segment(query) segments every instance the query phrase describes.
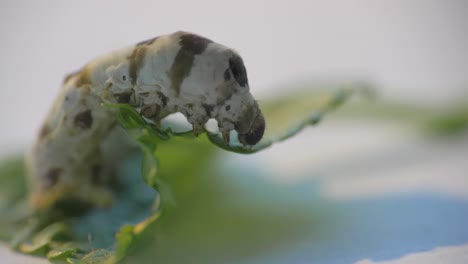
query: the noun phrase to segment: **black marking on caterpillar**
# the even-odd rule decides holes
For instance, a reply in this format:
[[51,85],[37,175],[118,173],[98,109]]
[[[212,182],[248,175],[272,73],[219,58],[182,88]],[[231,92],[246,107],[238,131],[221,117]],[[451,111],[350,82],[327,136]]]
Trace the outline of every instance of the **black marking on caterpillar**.
[[93,122],[93,119],[91,110],[88,109],[76,115],[74,119],[74,123],[76,127],[83,129],[88,129],[92,126]]
[[138,75],[138,73],[141,68],[143,64],[143,61],[145,57],[147,46],[145,45],[137,45],[132,53],[128,58],[129,62],[129,74],[132,84],[135,85],[137,81]]
[[158,91],[157,94],[159,97],[162,103],[163,108],[164,107],[167,106],[168,102],[169,102],[169,98],[162,93],[163,92]]
[[224,80],[226,81],[230,81],[231,79],[231,74],[229,69],[226,69],[224,73]]
[[172,83],[172,87],[175,91],[176,95],[179,95],[180,91],[180,87],[182,82],[189,74],[193,64],[195,56],[202,53],[212,41],[203,37],[192,34],[182,34],[179,41],[180,49],[175,58],[170,72],[170,76]]
[[211,117],[212,115],[212,113],[215,107],[214,105],[204,104],[202,104],[202,106],[205,110],[206,113],[208,117]]
[[51,187],[58,183],[59,178],[61,175],[63,171],[63,169],[56,167],[54,167],[49,170],[47,174],[47,179],[46,186],[43,187]]
[[248,83],[247,73],[242,59],[239,55],[234,55],[230,58],[229,62],[230,68],[237,82],[243,87],[244,87],[249,84]]
[[114,94],[114,97],[118,103],[127,103],[127,104],[129,103],[131,99],[132,93],[121,93],[119,94]]

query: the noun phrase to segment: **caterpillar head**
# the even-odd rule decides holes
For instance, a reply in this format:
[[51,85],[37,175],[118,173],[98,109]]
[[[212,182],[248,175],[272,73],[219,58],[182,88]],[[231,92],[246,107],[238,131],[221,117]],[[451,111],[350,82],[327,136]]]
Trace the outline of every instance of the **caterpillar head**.
[[246,69],[240,56],[234,53],[229,59],[229,67],[224,74],[225,84],[230,92],[220,108],[218,112],[217,120],[226,142],[229,143],[229,135],[228,131],[232,128],[238,132],[238,138],[241,143],[245,145],[255,145],[262,139],[265,129],[265,120],[257,102],[250,93]]
[[[177,41],[178,50],[167,74],[163,79],[169,77],[171,93],[166,96],[182,103],[175,108],[186,116],[188,120],[193,126],[193,131],[197,136],[202,126],[211,118],[215,118],[222,133],[226,144],[229,144],[230,130],[237,130],[239,141],[245,145],[254,145],[260,141],[265,129],[265,121],[257,103],[250,93],[246,69],[242,59],[235,51],[227,47],[195,34],[184,32],[178,32],[168,37]],[[166,45],[172,47],[171,42],[167,40]],[[165,112],[171,112],[170,106],[163,106],[170,109]]]
[[257,102],[252,106],[247,108],[244,113],[243,117],[235,124],[235,128],[238,133],[238,138],[241,143],[245,145],[254,145],[258,143],[262,139],[265,129],[265,121],[263,116],[259,108]]

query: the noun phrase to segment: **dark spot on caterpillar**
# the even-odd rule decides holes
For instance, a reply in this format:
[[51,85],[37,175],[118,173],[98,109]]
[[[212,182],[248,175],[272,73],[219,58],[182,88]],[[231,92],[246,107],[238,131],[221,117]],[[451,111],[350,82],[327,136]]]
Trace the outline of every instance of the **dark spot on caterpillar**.
[[126,81],[126,76],[124,74],[122,77],[123,82],[124,81]]
[[231,74],[229,70],[230,69],[226,69],[224,73],[224,80],[227,81],[231,80]]
[[185,104],[185,107],[191,110],[193,110],[193,104]]
[[180,44],[182,49],[187,50],[188,50],[194,54],[200,54],[205,50],[208,45],[209,44],[213,42],[212,40],[205,38],[201,36],[189,33],[185,33],[180,36],[180,40],[179,44]]
[[187,119],[189,119],[194,115],[191,113],[186,111],[185,113],[184,111],[184,115],[185,115]]
[[101,175],[102,170],[100,165],[93,165],[91,169],[91,182],[95,185],[101,185],[104,183],[102,178]]
[[169,100],[170,99],[161,92],[159,91],[158,90],[157,94],[160,99],[162,102],[163,107],[165,107],[167,104]]
[[180,49],[175,58],[169,74],[171,81],[172,87],[175,91],[176,95],[179,95],[182,82],[189,74],[192,68],[195,56],[202,53],[212,41],[208,39],[194,34],[181,32],[177,32],[176,35],[180,33],[180,42],[179,40]]
[[115,99],[118,103],[124,103],[126,104],[130,102],[132,93],[120,93],[118,94],[113,94],[113,95]]
[[57,184],[60,176],[63,172],[63,169],[56,167],[50,169],[47,174],[47,181],[46,187],[51,187]]
[[206,114],[211,117],[212,112],[215,106],[214,105],[202,104],[202,106],[205,110]]
[[65,216],[70,217],[74,217],[83,215],[85,213],[94,207],[92,203],[88,201],[85,201],[79,198],[75,197],[65,197],[61,199],[60,199],[53,203],[52,208],[58,211]]
[[159,36],[137,43],[132,53],[128,58],[129,62],[129,75],[131,79],[132,84],[135,85],[137,79],[138,73],[142,67],[143,65],[143,61],[145,57],[147,46],[153,44],[159,37]]
[[43,139],[44,138],[50,133],[50,129],[48,125],[49,124],[44,124],[41,128],[39,134],[39,139]]
[[228,104],[225,108],[226,111],[229,111],[231,108],[230,104],[229,106]]
[[78,73],[76,74],[79,74],[78,78],[76,82],[76,88],[80,88],[86,85],[87,85],[91,84],[91,80],[89,74],[89,70],[86,68],[84,69]]
[[146,52],[146,46],[138,45],[134,48],[134,49],[132,53],[128,58],[129,62],[129,76],[133,85],[135,85],[137,80],[138,73],[142,67]]
[[74,121],[74,125],[79,128],[84,129],[88,129],[92,126],[93,120],[91,112],[91,110],[85,110],[85,111],[80,113],[75,116]]
[[151,104],[153,105],[148,105],[143,107],[140,111],[140,114],[147,118],[154,118],[157,116],[161,109],[160,106],[156,105],[157,104]]
[[243,62],[241,57],[240,56],[235,54],[229,60],[229,62],[230,68],[233,74],[235,79],[239,84],[240,86],[245,87],[248,83],[247,73]]
[[142,41],[136,44],[137,48],[139,46],[146,45],[150,45],[154,43],[159,37],[160,36],[158,36],[144,41]]

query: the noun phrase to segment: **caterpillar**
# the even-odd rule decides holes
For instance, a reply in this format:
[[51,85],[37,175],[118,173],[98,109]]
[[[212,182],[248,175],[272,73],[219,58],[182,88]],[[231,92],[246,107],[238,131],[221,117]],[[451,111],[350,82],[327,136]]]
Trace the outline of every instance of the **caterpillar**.
[[246,69],[240,55],[232,49],[195,34],[179,31],[174,33],[153,38],[93,60],[78,71],[66,76],[63,86],[50,111],[28,155],[27,162],[28,173],[32,178],[33,185],[32,198],[34,206],[40,208],[59,205],[67,201],[77,201],[99,206],[109,205],[112,200],[112,192],[108,186],[112,179],[110,171],[114,153],[119,152],[119,142],[112,142],[113,135],[117,135],[122,132],[117,123],[115,110],[102,107],[101,103],[124,103],[136,108],[142,116],[157,123],[163,118],[175,112],[181,112],[192,125],[194,134],[198,135],[209,118],[215,118],[226,145],[230,143],[230,131],[237,130],[239,142],[245,145],[255,145],[262,138],[265,128],[265,121],[258,104],[250,92]]

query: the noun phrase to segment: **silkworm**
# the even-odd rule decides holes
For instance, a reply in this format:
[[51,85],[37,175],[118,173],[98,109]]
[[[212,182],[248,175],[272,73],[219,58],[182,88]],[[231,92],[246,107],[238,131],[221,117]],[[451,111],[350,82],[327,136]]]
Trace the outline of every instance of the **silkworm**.
[[[27,162],[29,175],[31,175],[33,184],[33,199],[35,206],[40,208],[69,199],[88,202],[94,205],[108,204],[112,196],[108,186],[110,178],[109,152],[114,153],[118,148],[119,142],[108,143],[112,134],[118,133],[115,110],[102,107],[101,103],[124,103],[136,108],[142,116],[157,123],[167,115],[177,112],[182,113],[192,125],[194,134],[198,135],[207,121],[211,118],[215,119],[226,144],[229,144],[231,130],[237,131],[239,141],[245,145],[255,145],[262,138],[265,128],[265,122],[261,111],[256,101],[250,92],[246,69],[240,55],[232,49],[195,34],[180,31],[174,33],[153,38],[93,60],[78,71],[67,76],[64,81],[63,87],[47,117],[29,154]],[[109,145],[115,149],[110,151]]]

